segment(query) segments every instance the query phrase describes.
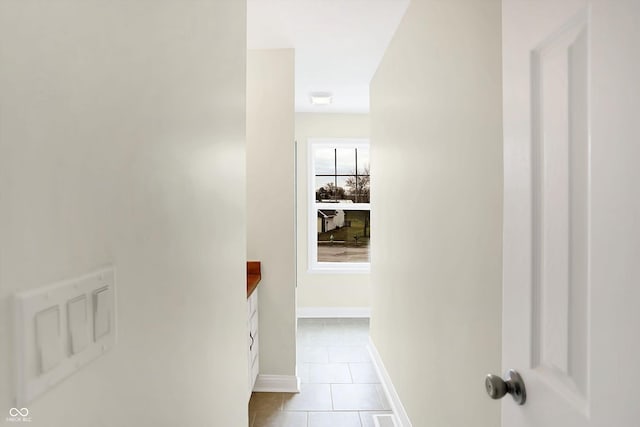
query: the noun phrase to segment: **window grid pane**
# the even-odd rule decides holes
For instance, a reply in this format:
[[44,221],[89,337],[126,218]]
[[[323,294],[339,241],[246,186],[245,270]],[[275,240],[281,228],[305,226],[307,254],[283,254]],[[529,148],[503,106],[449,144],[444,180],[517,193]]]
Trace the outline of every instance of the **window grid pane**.
[[[369,190],[369,148],[326,148],[316,150],[314,159],[316,172],[315,177],[315,202],[334,202],[349,201],[355,203],[370,203]],[[333,169],[330,162],[334,164]]]
[[369,263],[370,222],[370,212],[362,210],[345,210],[317,209],[317,262],[348,263]]

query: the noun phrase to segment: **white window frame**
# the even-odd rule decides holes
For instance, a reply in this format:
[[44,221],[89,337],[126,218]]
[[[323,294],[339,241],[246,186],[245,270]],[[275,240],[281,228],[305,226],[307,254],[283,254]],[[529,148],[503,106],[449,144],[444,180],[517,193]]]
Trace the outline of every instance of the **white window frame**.
[[319,148],[370,148],[370,144],[368,139],[317,138],[308,139],[308,189],[309,193],[308,198],[308,271],[311,273],[347,274],[352,273],[370,273],[370,262],[363,263],[345,262],[317,262],[317,209],[340,210],[358,210],[371,211],[370,203],[316,203],[315,198],[315,172],[314,157],[315,151]]

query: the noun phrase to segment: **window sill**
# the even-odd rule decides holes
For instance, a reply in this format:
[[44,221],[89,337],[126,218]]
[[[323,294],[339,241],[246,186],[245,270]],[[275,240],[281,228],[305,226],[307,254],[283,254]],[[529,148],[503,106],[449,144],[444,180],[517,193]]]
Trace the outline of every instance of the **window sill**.
[[312,274],[370,274],[370,263],[358,265],[351,264],[345,265],[326,263],[330,265],[312,265],[307,271],[307,273]]

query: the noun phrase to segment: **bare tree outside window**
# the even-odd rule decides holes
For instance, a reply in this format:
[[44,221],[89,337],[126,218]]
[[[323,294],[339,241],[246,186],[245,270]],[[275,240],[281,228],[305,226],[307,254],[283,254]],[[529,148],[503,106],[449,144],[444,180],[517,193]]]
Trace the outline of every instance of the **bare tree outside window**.
[[367,165],[364,169],[365,175],[358,175],[354,172],[352,176],[347,177],[345,184],[349,195],[354,197],[353,198],[354,203],[370,203],[370,181],[369,166]]

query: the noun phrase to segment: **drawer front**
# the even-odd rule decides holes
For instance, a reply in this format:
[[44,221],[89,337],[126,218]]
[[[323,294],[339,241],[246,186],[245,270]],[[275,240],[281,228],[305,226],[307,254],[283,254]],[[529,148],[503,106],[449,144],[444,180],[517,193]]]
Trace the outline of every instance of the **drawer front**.
[[256,312],[255,311],[249,320],[249,330],[254,337],[258,332],[258,313]]
[[259,351],[259,335],[254,335],[253,344],[250,349],[250,359],[252,366],[256,360],[257,360]]
[[257,290],[253,292],[253,293],[247,300],[247,311],[248,309],[247,316],[250,319],[254,312],[256,312],[258,307],[257,298]]
[[259,360],[256,353],[256,357],[253,362],[251,367],[250,374],[250,379],[251,389],[253,389],[253,387],[257,378],[259,371]]

